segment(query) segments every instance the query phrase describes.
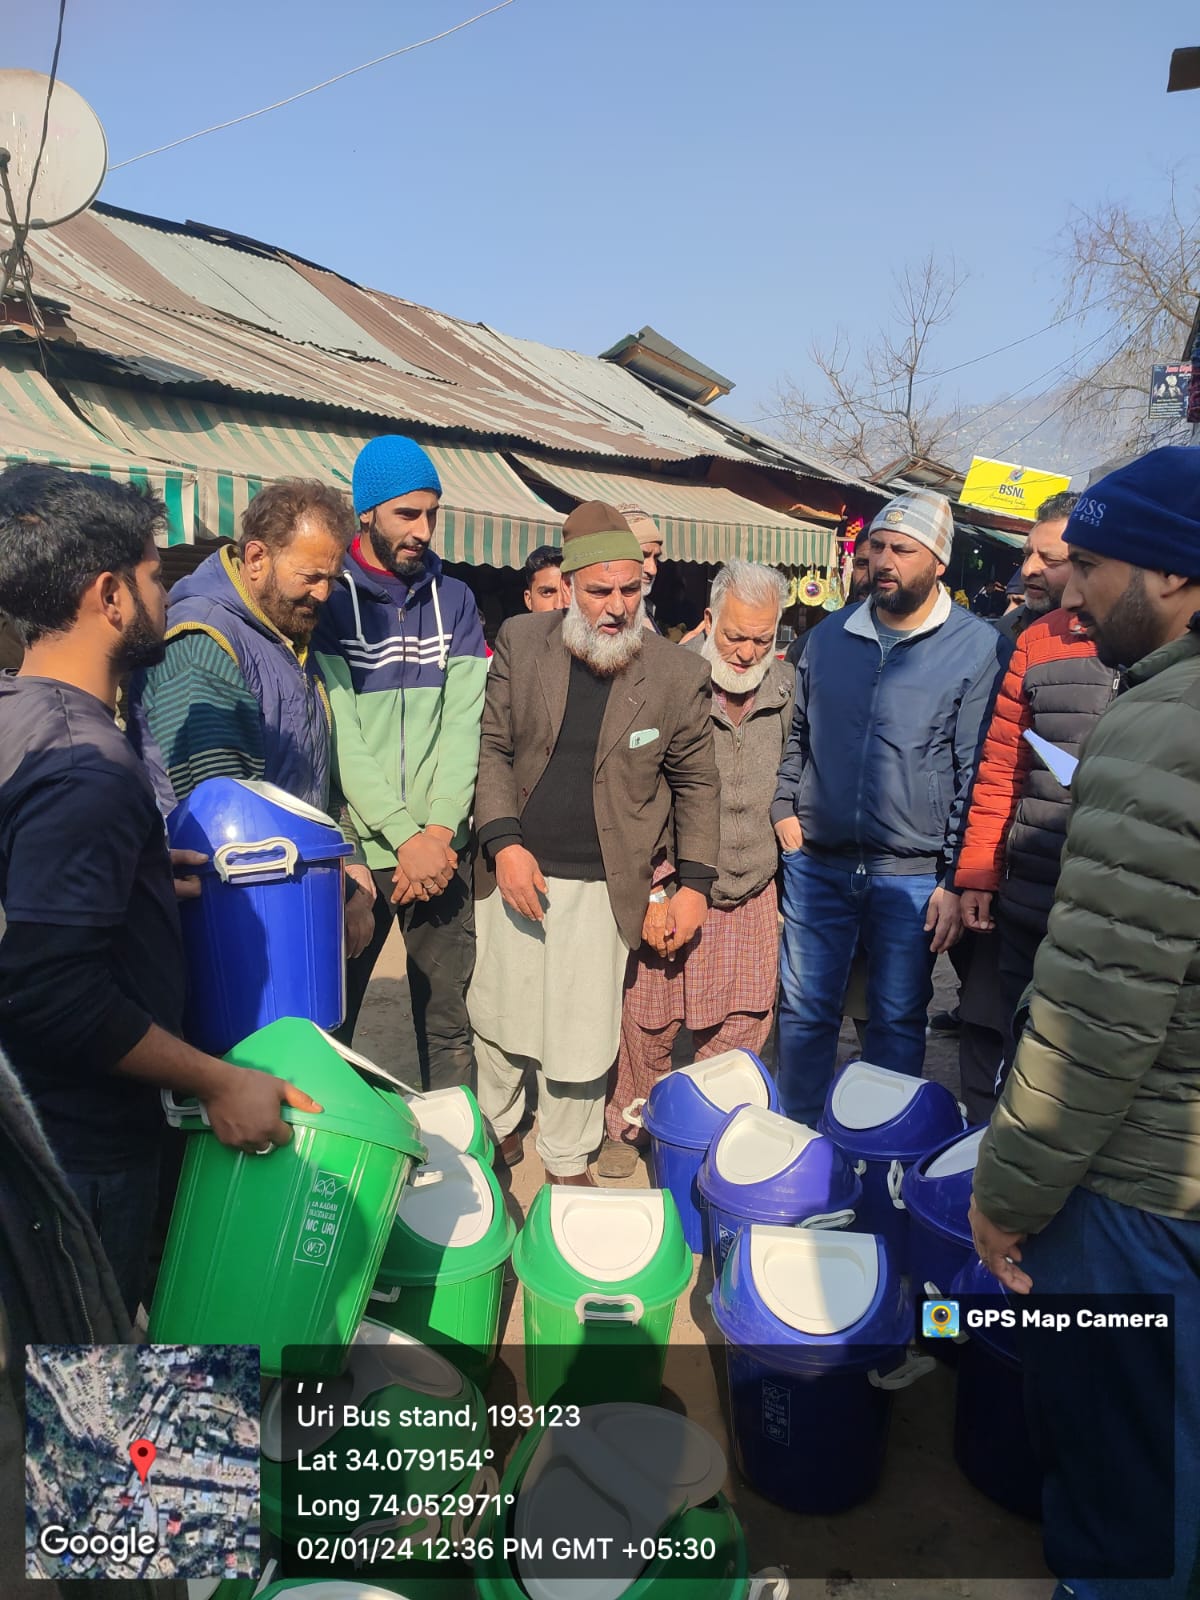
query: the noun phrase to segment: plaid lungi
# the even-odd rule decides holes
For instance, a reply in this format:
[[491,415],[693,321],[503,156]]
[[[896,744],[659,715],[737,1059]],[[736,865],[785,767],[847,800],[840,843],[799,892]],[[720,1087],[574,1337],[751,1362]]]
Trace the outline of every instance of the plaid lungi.
[[773,879],[762,890],[732,908],[711,907],[696,938],[682,957],[670,962],[643,945],[629,959],[623,1005],[625,1018],[643,1028],[656,1031],[678,1021],[692,1030],[715,1028],[735,1013],[763,1014],[773,1010],[777,993],[779,960],[778,898]]

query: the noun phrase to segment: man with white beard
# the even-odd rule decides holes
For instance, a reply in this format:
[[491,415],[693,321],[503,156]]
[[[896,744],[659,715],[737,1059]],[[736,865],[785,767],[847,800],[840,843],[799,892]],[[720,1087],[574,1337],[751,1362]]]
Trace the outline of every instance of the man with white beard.
[[676,874],[670,858],[654,862],[654,891],[643,929],[643,942],[630,961],[626,979],[616,1080],[606,1108],[607,1137],[596,1168],[600,1177],[618,1179],[632,1174],[643,1135],[623,1119],[624,1107],[645,1096],[670,1065],[673,1046],[681,1025],[691,1030],[697,1060],[741,1047],[759,1053],[771,1031],[778,981],[778,848],[769,813],[792,717],[796,670],[775,657],[775,639],[788,585],[775,568],[734,560],[721,569],[713,583],[702,637],[683,648],[708,662],[713,688],[711,711],[721,798],[718,873],[711,904],[696,941],[680,956],[665,943],[662,930]]
[[621,993],[629,952],[641,943],[651,897],[651,861],[667,840],[676,865],[677,892],[655,920],[662,949],[674,955],[685,949],[704,922],[716,873],[720,803],[711,724],[709,674],[703,662],[643,629],[642,548],[619,512],[597,501],[579,506],[564,523],[562,574],[571,591],[568,610],[510,618],[497,637],[485,698],[475,813],[480,855],[477,867],[477,958],[468,1003],[475,1038],[479,1102],[508,1164],[520,1159],[528,1074],[538,1078],[538,1150],[551,1183],[591,1184],[588,1161],[602,1140],[605,1091],[620,1035]]

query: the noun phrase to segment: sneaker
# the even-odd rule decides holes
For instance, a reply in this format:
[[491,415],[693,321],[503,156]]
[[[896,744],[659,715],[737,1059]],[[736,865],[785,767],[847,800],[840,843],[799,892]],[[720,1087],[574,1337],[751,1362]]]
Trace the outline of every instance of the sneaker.
[[638,1167],[639,1153],[637,1146],[631,1142],[615,1140],[606,1136],[600,1151],[596,1166],[597,1175],[603,1179],[622,1179],[630,1177]]
[[961,1030],[961,1019],[959,1007],[955,1006],[952,1010],[938,1012],[929,1017],[927,1027],[928,1033],[938,1033],[948,1035],[957,1035]]

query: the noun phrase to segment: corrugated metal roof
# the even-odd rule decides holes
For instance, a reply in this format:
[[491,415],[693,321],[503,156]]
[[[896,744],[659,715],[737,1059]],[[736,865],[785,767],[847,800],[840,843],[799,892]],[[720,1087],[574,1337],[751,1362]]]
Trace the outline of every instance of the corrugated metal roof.
[[598,499],[612,504],[635,503],[654,520],[663,536],[666,558],[716,563],[736,558],[794,567],[810,565],[833,566],[838,562],[836,532],[774,512],[723,487],[655,476],[618,473],[604,468],[570,467],[520,455],[515,460],[528,474],[580,501]]

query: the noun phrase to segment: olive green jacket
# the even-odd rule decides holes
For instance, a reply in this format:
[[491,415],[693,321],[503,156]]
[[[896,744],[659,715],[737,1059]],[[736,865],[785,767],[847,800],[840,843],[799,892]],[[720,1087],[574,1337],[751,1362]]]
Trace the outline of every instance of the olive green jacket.
[[1187,635],[1144,658],[1128,674],[1128,688],[1096,723],[1073,781],[1071,813],[1057,895],[1034,968],[1029,1017],[1008,1082],[982,1143],[974,1187],[977,1205],[995,1225],[1022,1233],[1038,1232],[1053,1219],[1077,1185],[1123,1204],[1170,1217],[1200,1220],[1200,630],[1200,612]]

